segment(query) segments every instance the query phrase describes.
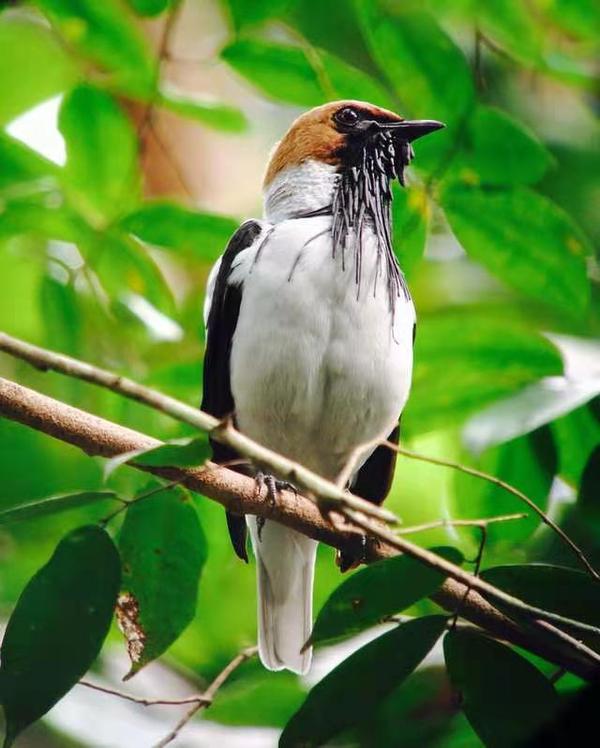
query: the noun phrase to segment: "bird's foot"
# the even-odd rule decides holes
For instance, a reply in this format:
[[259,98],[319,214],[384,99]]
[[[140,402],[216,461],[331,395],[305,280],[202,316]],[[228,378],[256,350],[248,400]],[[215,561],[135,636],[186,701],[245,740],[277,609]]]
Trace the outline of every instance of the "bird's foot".
[[[255,475],[255,495],[259,496],[266,487],[267,497],[272,508],[276,505],[278,494],[285,490],[291,491],[298,496],[298,491],[295,485],[285,480],[281,480],[277,479],[271,474],[258,471]],[[262,530],[266,521],[264,517],[257,517],[257,527],[259,540],[261,540]]]

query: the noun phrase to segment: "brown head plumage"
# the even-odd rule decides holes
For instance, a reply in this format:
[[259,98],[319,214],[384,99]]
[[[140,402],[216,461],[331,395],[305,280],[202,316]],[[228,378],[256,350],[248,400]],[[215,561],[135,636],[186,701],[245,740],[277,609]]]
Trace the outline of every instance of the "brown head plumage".
[[275,149],[269,162],[263,186],[268,187],[280,171],[291,166],[296,166],[310,159],[336,166],[342,165],[345,159],[353,150],[352,145],[361,140],[368,138],[370,133],[382,128],[398,130],[398,135],[408,142],[426,133],[442,127],[441,123],[430,121],[420,121],[410,122],[393,112],[366,102],[353,100],[343,100],[328,103],[307,111],[295,120]]

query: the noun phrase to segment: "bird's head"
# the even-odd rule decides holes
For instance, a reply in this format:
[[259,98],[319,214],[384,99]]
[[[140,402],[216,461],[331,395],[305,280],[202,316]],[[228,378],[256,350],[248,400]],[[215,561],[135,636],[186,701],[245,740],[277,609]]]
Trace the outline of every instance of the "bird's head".
[[342,169],[360,165],[366,152],[380,151],[386,157],[382,163],[383,168],[391,178],[396,177],[403,183],[403,170],[413,156],[411,143],[418,138],[443,127],[442,123],[432,120],[406,120],[393,112],[365,102],[349,100],[328,103],[308,111],[297,118],[275,149],[269,163],[265,179],[265,187],[269,186],[277,175],[286,168],[297,166],[311,160]]

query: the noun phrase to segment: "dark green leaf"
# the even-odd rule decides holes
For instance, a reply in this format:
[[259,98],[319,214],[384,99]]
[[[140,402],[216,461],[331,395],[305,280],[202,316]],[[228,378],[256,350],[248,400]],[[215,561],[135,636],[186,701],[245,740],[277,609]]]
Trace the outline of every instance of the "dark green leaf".
[[239,73],[270,97],[301,106],[316,106],[332,99],[351,98],[375,102],[381,106],[393,106],[388,93],[379,83],[368,75],[327,52],[314,49],[310,55],[301,48],[256,39],[244,38],[233,43],[221,52],[222,58]]
[[135,456],[132,460],[136,465],[154,466],[189,467],[202,466],[211,455],[211,451],[207,435],[191,440],[187,440],[180,444],[170,443],[152,449]]
[[69,45],[73,47],[111,73],[110,83],[125,91],[136,94],[148,94],[152,91],[155,74],[154,63],[142,33],[136,25],[133,15],[128,13],[121,0],[35,0],[40,9],[48,16]]
[[123,566],[123,582],[117,610],[119,624],[127,640],[129,654],[132,664],[129,677],[160,655],[176,640],[195,615],[198,584],[207,553],[206,540],[195,509],[185,490],[175,487],[136,501],[128,509],[119,538],[119,545]]
[[551,683],[529,662],[506,646],[489,638],[477,631],[457,628],[448,633],[444,640],[445,657],[450,679],[462,696],[462,707],[472,726],[487,748],[513,748],[536,733],[539,728],[552,717],[558,707],[558,697]]
[[466,129],[466,136],[460,152],[454,161],[456,177],[467,184],[498,185],[532,184],[539,181],[552,163],[553,159],[549,152],[531,132],[506,114],[495,108],[479,105],[469,119]]
[[129,4],[136,13],[145,16],[156,16],[160,14],[170,6],[170,0],[128,0]]
[[321,745],[344,729],[358,723],[371,713],[386,697],[396,687],[411,674],[430,650],[443,631],[447,619],[442,616],[429,616],[410,621],[379,637],[360,649],[344,661],[313,688],[303,705],[288,723],[281,736],[279,744],[280,748],[308,748]]
[[4,125],[15,117],[41,102],[67,89],[74,83],[77,73],[72,61],[49,29],[39,23],[30,21],[15,15],[3,14],[0,20],[0,80],[2,80],[2,95],[0,99],[0,124]]
[[469,255],[482,264],[501,280],[528,296],[542,302],[571,317],[582,318],[588,306],[590,297],[590,289],[586,274],[585,258],[590,252],[586,238],[563,211],[549,200],[534,192],[524,189],[486,191],[454,184],[448,187],[442,194],[442,203],[453,231]]
[[96,659],[109,628],[120,583],[120,561],[116,548],[107,533],[98,526],[85,526],[72,531],[60,542],[48,563],[38,571],[25,588],[9,621],[1,648],[0,699],[4,707],[7,726],[4,747],[8,748],[23,729],[42,716],[73,687]]
[[239,225],[236,220],[223,216],[193,211],[175,203],[159,202],[150,202],[122,219],[121,225],[125,230],[134,234],[144,242],[188,253],[205,261],[214,261],[224,249],[229,239]]
[[247,121],[243,113],[237,108],[209,98],[204,99],[198,96],[193,98],[189,95],[180,94],[177,90],[162,88],[156,103],[182,116],[199,122],[213,129],[233,133],[241,133],[247,129]]
[[136,134],[130,121],[113,98],[103,91],[88,85],[82,85],[71,92],[62,105],[59,118],[59,127],[66,141],[67,161],[64,170],[64,182],[66,190],[80,211],[93,226],[100,226],[132,208],[138,201],[140,190],[140,176],[138,166],[138,148]]
[[392,187],[393,195],[392,209],[394,250],[404,274],[409,278],[423,256],[426,242],[430,210],[426,194],[416,186],[405,189],[395,183]]
[[582,509],[588,517],[596,522],[600,522],[600,444],[591,453],[584,469],[581,480],[578,500]]
[[[565,416],[554,421],[551,425],[553,435],[558,447],[559,455],[559,467],[561,477],[575,487],[579,485],[588,459],[592,451],[600,442],[600,423],[593,413],[593,409],[591,404],[577,409]],[[595,402],[599,402],[598,397]]]
[[11,507],[0,512],[0,525],[18,522],[65,511],[101,501],[117,499],[115,493],[111,491],[89,491],[53,496],[41,500],[21,504]]
[[516,564],[493,567],[484,571],[481,576],[487,581],[512,595],[520,598],[535,606],[596,626],[600,626],[600,583],[584,572],[574,569],[546,564]]
[[[380,622],[388,616],[401,611],[433,593],[444,580],[445,576],[407,556],[397,556],[374,563],[352,575],[334,590],[317,616],[311,636],[311,643],[319,643],[355,633]],[[458,550],[448,547],[430,549],[458,566],[462,561],[462,556]]]
[[515,323],[470,310],[466,313],[446,311],[442,314],[420,319],[415,344],[415,365],[412,390],[403,424],[412,432],[423,432],[445,424],[457,423],[473,411],[542,377],[562,373],[562,361],[556,348],[542,336]]

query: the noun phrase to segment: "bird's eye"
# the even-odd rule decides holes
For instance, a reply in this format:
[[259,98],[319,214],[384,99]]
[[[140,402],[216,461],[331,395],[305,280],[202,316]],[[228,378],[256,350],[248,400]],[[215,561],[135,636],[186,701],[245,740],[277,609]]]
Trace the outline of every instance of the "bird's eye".
[[334,116],[335,121],[340,125],[346,128],[353,127],[357,123],[359,119],[359,115],[355,108],[349,107],[344,107],[336,112]]

